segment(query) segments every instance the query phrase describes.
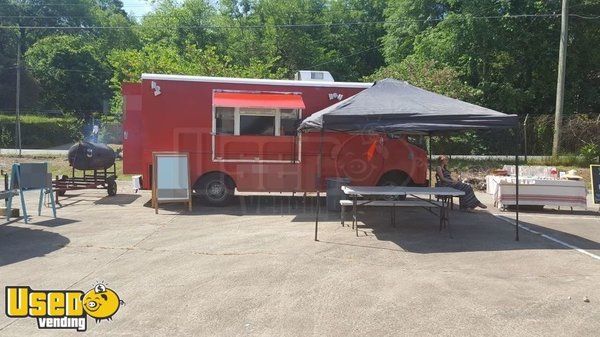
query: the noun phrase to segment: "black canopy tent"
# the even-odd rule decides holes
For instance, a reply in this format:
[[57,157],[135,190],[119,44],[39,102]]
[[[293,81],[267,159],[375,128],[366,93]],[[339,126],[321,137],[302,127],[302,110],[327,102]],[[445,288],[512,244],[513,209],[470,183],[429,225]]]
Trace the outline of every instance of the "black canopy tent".
[[[509,115],[428,91],[411,85],[406,82],[390,79],[385,79],[377,82],[371,87],[347,99],[313,114],[302,121],[298,128],[299,132],[320,131],[320,151],[317,172],[317,198],[320,194],[322,162],[323,135],[325,130],[365,134],[370,133],[405,134],[440,135],[470,130],[481,130],[515,128],[519,126],[517,115]],[[517,142],[515,158],[516,172],[516,221],[515,226],[516,240],[519,240],[519,202],[518,159],[520,142],[517,131]],[[320,207],[317,201],[317,208],[315,226],[315,240],[317,240],[318,224]]]

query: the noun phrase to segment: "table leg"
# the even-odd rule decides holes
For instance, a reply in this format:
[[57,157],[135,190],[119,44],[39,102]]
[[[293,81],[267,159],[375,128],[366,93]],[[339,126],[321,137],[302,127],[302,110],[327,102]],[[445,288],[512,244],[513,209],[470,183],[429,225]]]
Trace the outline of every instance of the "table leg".
[[356,232],[356,236],[358,236],[358,232],[357,213],[357,197],[355,194],[353,197],[353,230],[354,228]]
[[353,200],[352,209],[352,222],[351,229],[354,230],[355,220],[355,216],[356,206],[354,198],[354,196],[352,196],[352,202]]
[[56,193],[54,192],[53,192],[52,188],[49,188],[50,198],[51,208],[52,206],[53,217],[56,218],[56,205],[55,205],[53,193]]
[[[452,238],[452,235],[449,223],[449,215],[450,211],[449,207],[449,203],[446,203],[444,206],[444,227],[447,228],[448,232],[450,238]],[[451,196],[450,199],[452,198]]]
[[303,194],[303,213],[306,213],[306,197],[307,195],[305,191]]
[[26,207],[23,190],[20,189],[19,192],[21,202],[21,206],[23,211],[23,216],[25,224],[29,223],[28,222],[28,217],[26,209]]
[[444,216],[443,214],[444,210],[444,206],[446,198],[443,195],[440,199],[442,204],[440,208],[439,209],[439,229],[440,233],[443,227],[443,220]]

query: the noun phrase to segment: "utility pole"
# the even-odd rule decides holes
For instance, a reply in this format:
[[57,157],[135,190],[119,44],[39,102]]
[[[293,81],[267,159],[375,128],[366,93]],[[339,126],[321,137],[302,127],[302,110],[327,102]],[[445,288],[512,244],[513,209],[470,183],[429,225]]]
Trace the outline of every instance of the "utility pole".
[[16,76],[16,101],[15,99],[16,107],[16,128],[15,132],[16,138],[16,146],[18,149],[18,156],[21,157],[22,155],[21,137],[20,120],[20,87],[21,65],[21,31],[19,26],[17,41],[17,53]]
[[552,154],[554,158],[559,155],[560,137],[562,122],[562,118],[564,102],[564,86],[565,82],[566,60],[568,32],[568,0],[562,0],[561,29],[561,34],[559,52],[558,73],[555,112],[555,121]]

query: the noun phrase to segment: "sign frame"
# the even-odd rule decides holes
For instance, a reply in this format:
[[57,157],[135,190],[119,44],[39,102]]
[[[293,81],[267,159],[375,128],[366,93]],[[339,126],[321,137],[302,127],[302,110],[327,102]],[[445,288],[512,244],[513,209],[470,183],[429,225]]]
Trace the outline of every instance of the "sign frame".
[[[152,152],[153,159],[152,176],[152,206],[155,210],[155,214],[158,214],[158,207],[159,203],[169,203],[182,202],[188,204],[188,209],[191,213],[192,209],[192,193],[191,186],[189,153],[185,152]],[[158,198],[158,186],[159,158],[162,157],[185,157],[187,165],[186,169],[187,173],[187,197],[183,198]]]
[[[591,164],[590,167],[590,180],[592,191],[592,202],[596,205],[600,205],[600,165],[596,164]],[[596,181],[595,179],[594,172],[596,169],[598,173],[598,180]],[[598,195],[598,197],[595,196]]]
[[21,203],[21,207],[23,211],[23,218],[26,225],[28,222],[28,217],[24,195],[24,191],[40,190],[38,208],[38,216],[41,215],[41,211],[43,203],[44,194],[50,194],[50,204],[53,213],[53,217],[56,218],[56,210],[54,192],[51,181],[52,177],[48,170],[49,166],[47,162],[34,162],[32,163],[13,163],[11,171],[10,186],[6,203],[6,219],[10,221],[13,196],[16,196],[15,191],[18,191]]

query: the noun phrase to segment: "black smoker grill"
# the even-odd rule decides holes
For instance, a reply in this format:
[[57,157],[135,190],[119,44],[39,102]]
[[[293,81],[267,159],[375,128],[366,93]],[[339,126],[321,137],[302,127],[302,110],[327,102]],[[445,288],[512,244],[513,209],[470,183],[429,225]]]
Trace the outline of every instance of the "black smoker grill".
[[[65,195],[65,192],[69,190],[92,189],[106,189],[109,196],[114,196],[117,192],[115,154],[113,150],[105,144],[85,142],[79,142],[71,147],[68,152],[68,157],[69,163],[72,168],[72,173],[71,177],[64,175],[61,177],[56,176],[52,183],[54,189],[57,193],[57,197]],[[83,173],[80,175],[76,175],[76,170]]]

